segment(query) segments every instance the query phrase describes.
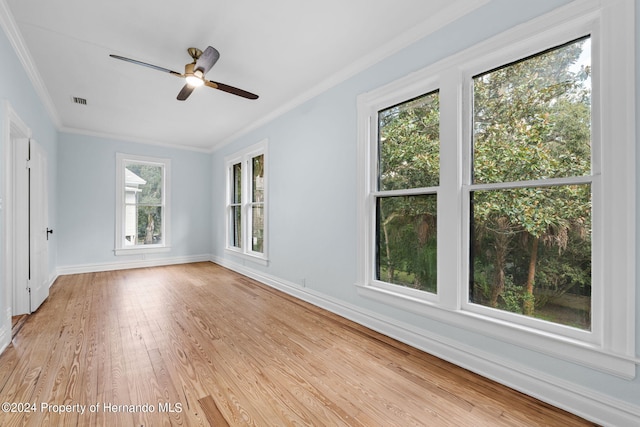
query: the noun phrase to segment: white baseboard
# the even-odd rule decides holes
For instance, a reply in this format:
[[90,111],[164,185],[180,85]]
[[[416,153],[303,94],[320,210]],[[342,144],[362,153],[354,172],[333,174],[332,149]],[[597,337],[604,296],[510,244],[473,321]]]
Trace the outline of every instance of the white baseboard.
[[293,296],[346,318],[381,333],[519,391],[604,426],[640,426],[640,405],[635,405],[536,370],[467,345],[444,336],[369,311],[302,286],[267,274],[223,258],[212,256],[211,261]]
[[51,288],[51,287],[55,282],[57,279],[59,275],[57,268],[55,271],[51,272],[49,280],[49,284],[48,287]]
[[150,259],[125,260],[109,263],[101,263],[65,266],[58,267],[56,271],[56,276],[61,275],[89,273],[95,272],[121,270],[128,269],[152,267],[168,265],[183,264],[189,263],[210,261],[210,254],[204,254],[202,255],[197,255],[177,257]]

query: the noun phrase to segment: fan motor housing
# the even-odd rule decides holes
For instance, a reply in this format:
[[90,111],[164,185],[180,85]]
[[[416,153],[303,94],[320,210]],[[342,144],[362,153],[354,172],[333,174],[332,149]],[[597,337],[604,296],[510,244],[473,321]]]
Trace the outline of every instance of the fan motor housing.
[[194,62],[201,56],[203,52],[199,49],[197,48],[191,47],[187,49],[189,55],[193,58]]

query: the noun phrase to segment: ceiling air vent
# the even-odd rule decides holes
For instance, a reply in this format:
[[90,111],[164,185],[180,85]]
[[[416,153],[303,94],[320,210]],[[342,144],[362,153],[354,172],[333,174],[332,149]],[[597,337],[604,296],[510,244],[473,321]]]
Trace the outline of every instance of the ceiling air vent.
[[83,98],[77,97],[72,97],[72,101],[77,104],[83,105],[87,105],[87,100]]

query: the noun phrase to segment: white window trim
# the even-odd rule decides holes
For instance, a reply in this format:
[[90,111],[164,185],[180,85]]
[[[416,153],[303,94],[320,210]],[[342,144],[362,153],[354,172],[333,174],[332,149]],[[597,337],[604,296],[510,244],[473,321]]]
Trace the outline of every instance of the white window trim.
[[[636,232],[635,99],[634,4],[629,0],[596,1],[588,0],[567,5],[376,90],[361,95],[358,99],[358,219],[358,271],[357,286],[359,294],[449,324],[628,379],[635,377],[638,360],[635,345]],[[593,82],[594,86],[593,105],[594,164],[599,164],[602,171],[594,170],[594,197],[600,197],[599,207],[594,207],[594,221],[600,225],[600,232],[594,236],[594,282],[605,283],[610,291],[604,292],[602,286],[595,287],[592,332],[585,332],[558,325],[545,329],[538,328],[539,321],[513,323],[508,316],[495,316],[483,307],[472,307],[466,302],[468,269],[468,175],[470,156],[470,81],[472,76],[591,33],[594,64]],[[440,125],[441,131],[440,170],[455,173],[442,173],[438,193],[438,295],[412,292],[393,285],[382,285],[374,280],[375,250],[375,212],[373,208],[376,177],[377,111],[435,89],[440,89]],[[606,150],[598,150],[599,141],[608,146]]]
[[[116,153],[116,199],[115,232],[115,247],[114,251],[115,255],[130,255],[166,252],[170,251],[171,247],[171,234],[170,230],[171,220],[171,159],[136,155],[132,155],[123,153]],[[163,212],[162,231],[163,241],[161,244],[141,245],[134,247],[126,247],[124,244],[124,237],[125,193],[123,190],[125,184],[124,179],[125,162],[146,163],[159,165],[163,166],[164,175],[163,180],[164,187],[163,196]]]
[[[225,252],[263,265],[268,265],[268,177],[269,173],[268,160],[268,140],[265,139],[225,158],[226,183],[225,204]],[[252,182],[249,173],[252,158],[264,154],[264,222],[263,249],[262,253],[251,250],[251,216],[250,211],[252,203],[250,199]],[[231,198],[233,182],[233,175],[232,166],[240,162],[242,166],[241,181],[242,190],[241,211],[241,248],[230,246],[230,238]]]

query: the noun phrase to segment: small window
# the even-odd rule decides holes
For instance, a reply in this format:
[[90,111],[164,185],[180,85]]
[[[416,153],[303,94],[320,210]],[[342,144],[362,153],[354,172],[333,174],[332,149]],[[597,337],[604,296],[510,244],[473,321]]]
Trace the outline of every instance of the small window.
[[159,159],[136,156],[117,153],[117,194],[116,231],[116,255],[162,250],[167,250],[169,246],[168,205],[169,187],[168,182],[170,163],[169,159]]
[[226,249],[238,255],[247,256],[254,260],[266,261],[266,201],[266,140],[226,159],[227,170],[227,242]]

